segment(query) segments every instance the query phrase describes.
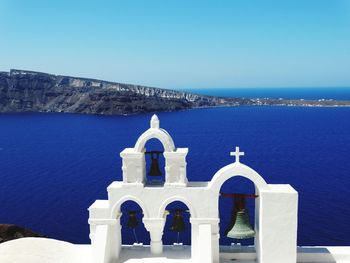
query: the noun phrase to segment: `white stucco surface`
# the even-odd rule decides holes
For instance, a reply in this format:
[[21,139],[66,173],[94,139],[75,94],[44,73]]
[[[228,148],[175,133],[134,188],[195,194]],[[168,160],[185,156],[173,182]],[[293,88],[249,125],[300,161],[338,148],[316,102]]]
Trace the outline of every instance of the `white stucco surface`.
[[77,245],[62,241],[44,238],[22,238],[16,240],[10,241],[0,244],[0,262],[3,263],[81,263],[91,263],[91,245]]
[[[0,244],[0,263],[92,263],[91,251],[92,253],[91,245],[78,245],[56,240],[43,238],[23,238]],[[163,254],[158,256],[151,254],[149,246],[139,246],[123,245],[118,262],[119,263],[125,262],[130,263],[144,263],[151,262],[160,263],[193,262],[190,258],[191,250],[191,246],[164,246]],[[350,263],[350,247],[298,247],[297,263],[309,263],[313,262],[326,263]],[[256,256],[254,247],[240,247],[220,246],[220,263],[232,262],[241,263],[246,263],[255,262]],[[117,263],[117,261],[113,261],[110,263]]]

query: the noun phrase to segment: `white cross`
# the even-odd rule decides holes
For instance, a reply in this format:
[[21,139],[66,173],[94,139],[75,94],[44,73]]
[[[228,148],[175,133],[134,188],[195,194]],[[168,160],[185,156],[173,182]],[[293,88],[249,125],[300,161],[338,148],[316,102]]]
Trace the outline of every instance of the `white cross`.
[[236,160],[235,158],[235,162],[240,162],[240,156],[244,156],[244,152],[240,152],[239,147],[236,147],[235,150],[235,152],[230,152],[231,157],[232,156],[235,156]]

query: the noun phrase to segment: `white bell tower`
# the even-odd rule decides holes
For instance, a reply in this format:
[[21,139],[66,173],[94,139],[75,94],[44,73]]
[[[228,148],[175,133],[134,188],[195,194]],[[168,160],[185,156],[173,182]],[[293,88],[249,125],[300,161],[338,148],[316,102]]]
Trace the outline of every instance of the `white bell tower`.
[[[151,244],[143,247],[144,251],[155,258],[161,257],[163,263],[168,260],[164,255],[163,244],[163,231],[166,219],[166,206],[175,201],[181,201],[189,208],[191,228],[191,239],[190,256],[192,262],[205,263],[220,262],[220,258],[225,256],[220,252],[219,240],[220,236],[219,199],[221,186],[229,179],[236,176],[245,177],[254,183],[257,197],[255,201],[255,259],[261,263],[295,263],[297,252],[296,242],[297,238],[297,216],[298,194],[290,185],[278,184],[267,184],[261,176],[251,168],[241,163],[240,157],[244,155],[238,147],[230,154],[235,156],[235,162],[227,165],[218,170],[210,182],[188,182],[186,170],[186,156],[188,152],[188,148],[176,148],[173,140],[166,130],[161,129],[158,117],[154,114],[151,119],[150,126],[138,139],[133,148],[127,148],[120,153],[122,160],[123,181],[112,182],[108,187],[108,200],[98,200],[90,206],[89,211],[90,237],[93,251],[94,263],[107,263],[116,262],[127,251],[122,244],[120,218],[122,214],[120,208],[123,203],[130,200],[134,201],[141,207],[143,214],[142,222],[150,235]],[[164,147],[165,167],[165,183],[162,187],[147,184],[145,168],[145,145],[147,141],[154,138],[159,140]],[[142,259],[133,259],[133,262],[142,262]],[[235,259],[234,251],[230,258]]]
[[164,148],[165,166],[165,186],[184,186],[187,184],[186,167],[186,156],[188,152],[188,148],[176,148],[172,138],[165,130],[160,128],[160,122],[157,116],[153,114],[150,124],[150,128],[141,135],[133,148],[127,148],[120,153],[123,163],[122,169],[123,171],[123,183],[143,184],[146,182],[145,159],[145,144],[151,139],[158,139],[162,144]]

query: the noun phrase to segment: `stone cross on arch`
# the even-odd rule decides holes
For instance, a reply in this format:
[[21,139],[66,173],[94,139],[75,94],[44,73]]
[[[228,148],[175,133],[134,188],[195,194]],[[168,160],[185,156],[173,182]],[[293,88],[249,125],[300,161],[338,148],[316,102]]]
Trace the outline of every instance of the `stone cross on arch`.
[[234,152],[230,152],[230,156],[235,156],[235,162],[238,162],[239,164],[240,160],[240,156],[244,156],[244,152],[240,152],[240,151],[239,147],[236,147]]

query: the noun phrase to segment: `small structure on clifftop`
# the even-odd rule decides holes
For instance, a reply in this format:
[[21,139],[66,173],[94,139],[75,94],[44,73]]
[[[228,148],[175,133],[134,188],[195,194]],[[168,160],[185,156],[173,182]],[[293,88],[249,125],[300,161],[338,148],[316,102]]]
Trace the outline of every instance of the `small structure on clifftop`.
[[[153,262],[158,259],[162,262],[169,260],[168,255],[172,255],[178,260],[182,259],[200,263],[218,262],[222,260],[236,260],[246,248],[242,246],[225,253],[220,250],[219,243],[220,236],[219,203],[219,194],[235,198],[234,219],[227,235],[238,239],[255,236],[254,253],[257,261],[263,263],[295,263],[297,259],[297,223],[298,193],[289,185],[281,185],[267,184],[261,176],[251,168],[241,163],[240,157],[244,154],[238,149],[230,154],[235,157],[235,161],[217,171],[210,182],[189,182],[186,173],[186,156],[188,152],[188,148],[176,148],[174,141],[167,131],[161,129],[158,117],[154,115],[151,120],[149,129],[144,132],[138,139],[133,148],[127,148],[120,153],[122,160],[123,181],[112,182],[108,187],[108,200],[98,200],[89,207],[89,216],[91,248],[94,263],[123,262],[131,258],[133,262],[144,262],[147,257]],[[162,241],[163,231],[168,213],[166,209],[167,205],[175,201],[179,201],[185,204],[188,208],[190,216],[191,244],[186,253],[186,248],[179,250],[180,243],[173,246],[164,246]],[[121,205],[127,201],[134,201],[141,207],[143,215],[142,222],[150,235],[150,246],[137,243],[128,247],[122,244],[121,226],[120,219],[122,214]],[[236,176],[245,177],[254,183],[256,191],[254,195],[245,195],[234,193],[220,193],[221,186],[229,179]],[[165,181],[161,183],[147,181],[146,160],[146,155],[150,155],[152,160],[150,176],[157,176],[160,172],[157,167],[159,154],[163,154],[165,161]],[[255,198],[255,219],[254,230],[250,227],[243,200],[248,197]],[[145,146],[150,139],[159,139],[165,151],[146,151]],[[174,231],[181,231],[184,227],[181,222],[181,209],[174,212],[174,222],[172,226]],[[128,227],[132,228],[137,226],[136,211],[128,211],[129,218]],[[187,252],[188,258],[183,257]]]

